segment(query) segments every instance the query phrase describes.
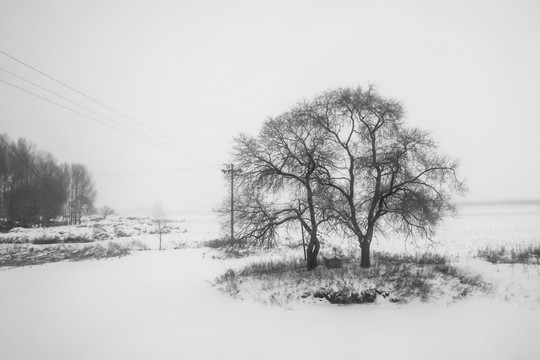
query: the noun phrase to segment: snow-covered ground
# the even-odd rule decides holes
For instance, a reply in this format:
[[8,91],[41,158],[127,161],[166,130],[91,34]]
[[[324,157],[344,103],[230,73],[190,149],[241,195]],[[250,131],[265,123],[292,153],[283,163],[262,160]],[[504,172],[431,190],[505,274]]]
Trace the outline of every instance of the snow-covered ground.
[[[125,237],[136,237],[147,234],[157,234],[157,229],[155,223],[152,218],[146,217],[129,217],[110,216],[106,219],[96,219],[90,220],[86,217],[81,225],[69,225],[44,228],[37,227],[33,228],[14,228],[6,233],[0,233],[0,244],[12,243],[19,244],[25,244],[29,243],[36,244],[68,243],[87,242],[107,240]],[[171,219],[167,222],[164,233],[182,233],[186,231],[183,227],[184,221],[179,219]]]
[[[203,258],[203,249],[185,249],[160,252],[140,252],[128,257],[104,261],[66,262],[0,271],[0,358],[5,359],[258,359],[317,359],[342,358],[388,359],[540,359],[540,349],[537,345],[540,328],[539,294],[525,302],[507,302],[499,295],[470,299],[448,306],[426,304],[341,306],[329,305],[297,305],[292,310],[232,299],[216,291],[209,282],[234,260],[221,261]],[[518,276],[526,280],[526,276],[515,268],[513,279],[507,268],[494,275],[500,278],[503,293],[505,282],[514,283]],[[528,280],[540,283],[540,276],[531,273]]]
[[[495,286],[493,294],[474,296],[450,305],[417,303],[398,305],[387,303],[348,306],[299,304],[286,308],[234,299],[216,290],[210,283],[225,270],[248,260],[217,260],[205,255],[206,249],[186,249],[138,252],[123,258],[58,263],[0,270],[0,359],[265,359],[318,359],[339,358],[386,359],[540,359],[538,336],[540,332],[540,268],[532,265],[493,265],[472,257],[477,249],[494,243],[517,244],[538,241],[540,233],[540,206],[507,208],[469,208],[468,213],[445,224],[438,238],[448,240],[439,251],[459,255],[455,260],[461,267],[480,274]],[[197,231],[204,232],[204,224],[194,225],[186,221],[187,233],[169,236],[172,245]],[[373,250],[403,250],[403,245],[381,240]],[[155,247],[156,235],[146,235],[145,239]]]

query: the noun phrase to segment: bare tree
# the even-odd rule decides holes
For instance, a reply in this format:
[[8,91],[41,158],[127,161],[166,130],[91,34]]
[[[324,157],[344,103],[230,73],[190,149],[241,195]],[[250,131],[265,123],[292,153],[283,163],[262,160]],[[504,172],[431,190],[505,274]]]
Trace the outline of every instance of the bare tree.
[[153,215],[153,221],[156,227],[156,232],[159,236],[159,249],[161,252],[162,246],[162,235],[168,232],[168,225],[169,221],[166,213],[161,202],[156,202],[154,206]]
[[234,160],[244,172],[239,176],[237,198],[235,205],[239,237],[260,245],[274,242],[278,236],[277,229],[298,221],[309,235],[309,241],[307,251],[307,269],[314,269],[317,265],[317,257],[320,247],[317,228],[327,219],[323,208],[319,207],[323,201],[321,194],[323,189],[316,180],[322,166],[327,162],[326,141],[323,129],[313,122],[300,111],[303,105],[298,105],[288,112],[266,121],[258,137],[242,135],[234,140]]
[[45,151],[36,151],[35,145],[21,138],[14,142],[6,135],[0,135],[0,216],[8,224],[23,226],[32,226],[38,224],[42,226],[49,226],[49,222],[62,214],[69,217],[69,222],[73,224],[81,221],[82,214],[90,214],[93,210],[93,204],[96,194],[91,174],[85,166],[80,164],[59,164],[51,154]]
[[57,162],[51,154],[42,151],[36,158],[36,174],[40,176],[36,176],[36,204],[40,220],[42,226],[48,227],[50,220],[62,214],[64,205],[67,201],[68,197],[68,180],[63,171],[62,167],[58,166]]
[[437,145],[426,132],[405,126],[403,122],[404,111],[399,101],[383,98],[371,87],[366,90],[345,88],[327,92],[315,99],[306,114],[324,129],[332,141],[334,164],[326,169],[324,176],[319,177],[319,183],[331,190],[325,193],[330,196],[327,203],[341,226],[348,233],[356,237],[361,249],[361,266],[370,267],[370,246],[375,232],[391,229],[404,233],[407,237],[418,235],[431,238],[437,225],[444,215],[454,210],[451,200],[451,192],[462,193],[465,189],[463,182],[458,179],[456,172],[458,165],[457,161],[438,154]]
[[9,223],[27,226],[39,224],[43,226],[48,226],[50,220],[62,214],[64,205],[67,200],[68,182],[62,168],[51,154],[44,151],[36,151],[34,145],[23,139],[14,142],[6,135],[0,135],[0,217]]
[[105,205],[101,207],[100,207],[98,211],[99,215],[104,219],[105,219],[110,215],[114,215],[115,212],[114,209],[109,206]]
[[81,223],[82,216],[87,210],[92,209],[96,195],[93,178],[91,174],[85,166],[81,164],[72,164],[70,167],[70,191],[69,214],[69,223],[72,224]]
[[370,246],[375,234],[395,231],[403,233],[406,237],[421,236],[431,239],[437,226],[446,214],[453,213],[452,194],[462,194],[465,190],[464,184],[457,175],[458,161],[439,154],[437,145],[425,131],[405,126],[403,121],[404,109],[398,101],[381,97],[372,86],[366,90],[346,88],[326,92],[313,100],[296,106],[289,112],[266,121],[258,137],[241,136],[235,140],[235,159],[244,171],[240,183],[242,197],[238,199],[238,219],[243,236],[263,242],[276,238],[276,228],[298,220],[310,236],[308,251],[308,269],[315,267],[319,247],[318,230],[321,224],[330,222],[343,233],[358,240],[361,251],[361,267],[371,267]]

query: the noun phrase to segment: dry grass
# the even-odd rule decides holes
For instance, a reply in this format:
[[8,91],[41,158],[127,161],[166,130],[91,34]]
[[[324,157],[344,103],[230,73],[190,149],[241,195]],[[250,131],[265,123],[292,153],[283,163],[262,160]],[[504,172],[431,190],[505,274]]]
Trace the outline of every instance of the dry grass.
[[263,247],[253,246],[244,240],[232,239],[229,237],[225,237],[207,241],[201,244],[202,247],[207,247],[216,251],[212,257],[216,259],[221,259],[242,258],[264,253],[268,251],[271,247]]
[[239,298],[256,300],[269,304],[285,305],[291,302],[309,302],[326,301],[342,304],[372,302],[377,297],[398,303],[404,303],[417,299],[426,302],[439,297],[453,301],[478,291],[489,291],[489,286],[478,276],[468,274],[451,265],[447,258],[436,254],[402,255],[393,255],[385,253],[374,253],[371,269],[361,268],[358,261],[348,260],[341,269],[327,269],[323,265],[312,271],[306,271],[304,262],[299,259],[287,258],[255,262],[235,271],[230,269],[216,280],[217,286],[226,293]]
[[0,249],[0,267],[14,267],[34,265],[68,260],[69,261],[78,261],[90,259],[100,259],[125,256],[134,250],[144,250],[146,246],[138,242],[133,241],[125,244],[111,242],[106,245],[98,244],[79,246],[24,246],[20,245],[6,246]]
[[540,245],[534,244],[527,245],[507,247],[503,246],[497,247],[488,247],[478,250],[477,256],[493,264],[505,263],[508,264],[523,264],[525,265],[535,263],[540,266]]

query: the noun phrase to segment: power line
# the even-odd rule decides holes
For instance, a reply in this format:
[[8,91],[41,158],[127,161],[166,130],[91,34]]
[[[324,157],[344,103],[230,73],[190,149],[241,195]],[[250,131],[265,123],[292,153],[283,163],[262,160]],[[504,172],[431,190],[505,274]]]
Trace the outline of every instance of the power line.
[[221,161],[211,156],[189,146],[184,144],[173,138],[156,130],[142,122],[135,119],[126,114],[115,109],[94,98],[87,95],[66,84],[30,65],[1,50],[0,49],[0,53],[1,53],[15,61],[35,71],[59,84],[92,101],[122,116],[127,119],[132,121],[152,131],[157,134],[166,138],[188,149],[206,157],[220,164]]
[[205,170],[210,170],[209,168],[193,167],[177,167],[175,168],[151,169],[129,170],[120,171],[98,172],[94,173],[98,177],[121,176],[126,176],[146,174],[152,175],[155,174],[171,173],[182,172],[196,171]]
[[109,127],[123,133],[127,135],[149,143],[180,156],[185,157],[202,164],[211,167],[217,167],[208,163],[204,163],[197,159],[189,156],[183,153],[181,153],[172,148],[166,147],[152,140],[138,136],[134,134],[129,133],[120,128],[113,126],[108,123],[90,116],[79,111],[73,109],[35,93],[18,86],[2,79],[0,81],[15,88],[46,101],[70,111],[75,113],[81,116],[96,122],[100,123],[105,126]]
[[[58,94],[44,87],[39,85],[16,74],[10,71],[0,67],[0,71],[1,70],[15,77],[20,79],[41,89],[68,102],[110,121],[133,132],[137,133],[163,146],[168,147],[175,149],[173,147],[140,131],[132,128],[118,121],[107,116],[101,114],[72,100],[68,98]],[[192,155],[179,150],[181,152],[188,158],[192,160],[196,160],[196,158]],[[210,164],[207,160],[203,160],[208,162]]]

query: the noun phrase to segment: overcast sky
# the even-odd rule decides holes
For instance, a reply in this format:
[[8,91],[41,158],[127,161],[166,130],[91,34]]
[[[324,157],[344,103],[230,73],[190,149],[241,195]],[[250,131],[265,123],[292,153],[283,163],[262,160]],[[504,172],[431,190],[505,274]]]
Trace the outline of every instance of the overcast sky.
[[[13,138],[24,137],[55,156],[61,162],[79,162],[87,165],[95,176],[99,205],[108,204],[116,208],[150,207],[158,199],[168,208],[203,210],[216,206],[227,192],[220,168],[228,161],[232,138],[242,132],[256,134],[266,117],[281,114],[297,101],[310,98],[333,87],[375,84],[382,95],[401,99],[407,111],[407,123],[432,131],[444,152],[462,160],[461,172],[471,189],[465,200],[540,199],[540,20],[540,1],[248,1],[163,1],[0,0],[0,50],[22,61],[137,121],[130,120],[81,96],[0,53],[0,67],[86,107],[94,112],[73,105],[0,69],[0,78],[95,119],[90,119],[0,82],[0,130]],[[120,123],[154,137],[162,145],[167,142],[178,150],[170,151],[112,128]],[[168,136],[162,138],[141,123]]]

